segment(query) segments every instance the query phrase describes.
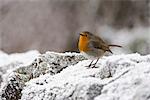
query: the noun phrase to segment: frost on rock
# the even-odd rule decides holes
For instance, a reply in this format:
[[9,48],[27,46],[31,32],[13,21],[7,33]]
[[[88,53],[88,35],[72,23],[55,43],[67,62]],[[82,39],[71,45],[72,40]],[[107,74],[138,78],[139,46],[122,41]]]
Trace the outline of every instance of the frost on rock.
[[26,65],[32,62],[39,54],[39,52],[35,50],[31,50],[33,51],[30,51],[23,53],[7,54],[1,51],[0,52],[0,96],[2,100],[15,100],[22,95],[20,93],[24,84],[22,84],[20,74],[12,72],[14,71],[12,70],[14,70],[20,66]]
[[85,60],[74,65],[69,66],[59,73],[53,75],[53,76],[49,74],[42,75],[27,82],[26,85],[23,90],[21,100],[149,100],[150,94],[150,86],[148,80],[150,80],[150,57],[149,55],[145,56],[142,56],[138,54],[131,54],[127,55],[120,55],[105,57],[101,58],[96,66],[96,68],[89,68],[87,67],[91,61],[92,60]]
[[30,65],[22,66],[16,69],[9,75],[8,80],[2,89],[2,99],[11,100],[19,100],[17,99],[26,100],[150,100],[150,55],[144,56],[137,54],[119,55],[115,55],[107,57],[105,56],[100,59],[94,68],[86,67],[90,64],[91,60],[86,60],[83,56],[78,53],[60,53],[48,52],[41,55],[36,58]]
[[150,81],[150,61],[148,62],[142,62],[138,64],[136,64],[136,66],[132,68],[124,75],[119,78],[113,82],[109,84],[105,85],[102,91],[101,95],[100,95],[94,99],[97,100],[111,100],[115,99],[120,100],[150,100],[150,83],[149,85]]
[[[73,65],[82,60],[85,59],[82,55],[74,53],[66,53],[64,54],[51,52],[47,52],[47,53],[40,55],[31,63],[28,65],[18,65],[18,67],[11,72],[11,74],[7,77],[7,81],[2,87],[1,91],[2,91],[0,95],[3,100],[17,100],[21,98],[21,92],[24,86],[25,86],[25,82],[29,81],[31,79],[38,77],[47,73],[50,75],[54,75],[54,74],[58,73],[68,66],[71,65]],[[12,67],[12,64],[11,65]]]
[[29,51],[25,53],[21,53],[11,54],[10,55],[5,53],[1,51],[0,52],[0,88],[3,81],[4,82],[7,80],[5,80],[7,77],[12,71],[12,69],[14,69],[22,65],[26,65],[31,63],[39,54],[39,52],[35,50],[31,50],[33,51]]

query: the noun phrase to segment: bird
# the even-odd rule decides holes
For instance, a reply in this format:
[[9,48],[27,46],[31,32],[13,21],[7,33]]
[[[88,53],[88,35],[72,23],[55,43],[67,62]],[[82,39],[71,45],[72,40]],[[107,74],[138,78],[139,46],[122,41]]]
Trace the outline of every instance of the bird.
[[[92,33],[87,31],[82,31],[84,32],[80,32],[79,40],[78,44],[78,48],[80,52],[81,53],[88,59],[93,59],[89,65],[88,67],[91,67],[93,65],[92,69],[94,66],[95,68],[95,66],[98,61],[105,53],[105,52],[109,52],[113,54],[113,53],[110,49],[110,47],[121,47],[123,46],[112,44],[108,44],[105,42],[104,41],[101,37],[96,35]],[[96,59],[97,59],[95,63],[93,64],[92,64],[95,58]]]

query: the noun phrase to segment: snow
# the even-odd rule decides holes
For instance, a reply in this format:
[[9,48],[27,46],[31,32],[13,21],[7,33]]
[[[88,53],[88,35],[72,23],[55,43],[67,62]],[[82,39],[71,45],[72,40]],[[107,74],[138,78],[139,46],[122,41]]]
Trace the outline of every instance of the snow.
[[[36,57],[36,60],[32,60],[31,64],[22,66],[16,68],[18,69],[13,70],[9,76],[6,82],[5,87],[11,86],[13,82],[13,84],[21,84],[14,87],[16,88],[20,88],[23,90],[19,92],[20,96],[19,99],[24,100],[150,100],[150,61],[150,55],[143,56],[137,53],[133,54],[124,54],[107,56],[103,56],[98,62],[94,68],[89,68],[88,66],[92,60],[88,60],[84,58],[81,54],[77,53],[58,53],[49,51]],[[9,94],[8,96],[6,95],[12,92],[8,91],[4,87],[2,93],[5,97],[9,98]],[[10,98],[15,98],[16,94],[14,92]],[[11,82],[10,78],[14,77],[16,81]],[[14,75],[18,76],[20,78],[16,78]],[[31,57],[32,53],[29,58],[31,62]],[[18,93],[18,89],[14,90]],[[24,56],[25,58],[28,56]],[[24,60],[21,62],[25,62]],[[32,77],[30,77],[31,75],[32,73]],[[13,88],[10,89],[13,90]]]
[[33,63],[33,61],[40,53],[39,52],[35,50],[33,50],[23,53],[19,53],[7,54],[2,51],[0,51],[0,67],[1,67],[5,65],[9,64],[13,62],[22,62],[24,64],[30,64],[32,61]]
[[[12,72],[14,70],[18,67],[22,65],[23,67],[23,65],[27,65],[33,62],[34,59],[38,57],[40,53],[36,50],[32,50],[27,52],[21,53],[8,54],[2,51],[0,51],[0,81],[1,79],[0,84],[1,84],[0,87],[4,87],[3,86],[7,81],[9,76]],[[1,92],[1,88],[0,90]]]
[[[112,100],[114,98],[121,100],[147,100],[146,97],[144,97],[145,94],[142,94],[141,97],[140,96],[137,96],[143,92],[141,91],[144,91],[150,92],[150,84],[149,86],[150,78],[150,74],[145,74],[145,72],[150,71],[150,67],[149,63],[142,63],[138,65],[132,69],[125,75],[120,78],[114,82],[110,84],[109,84],[103,88],[102,93],[101,95],[95,98],[95,100]],[[149,95],[148,96],[150,95],[149,93],[145,93]],[[144,98],[142,98],[143,95]],[[136,97],[140,97],[141,98],[139,98]],[[137,99],[136,99],[134,98],[138,98]],[[141,88],[142,87],[144,88]],[[149,91],[148,90],[149,88]],[[141,93],[138,93],[139,92]]]
[[[149,63],[147,61],[150,56],[141,56],[138,54],[131,54],[129,55],[117,55],[108,57],[104,57],[98,62],[97,67],[99,68],[88,68],[84,66],[88,66],[91,61],[92,60],[88,60],[82,61],[77,64],[73,66],[70,66],[63,70],[62,72],[52,76],[48,75],[50,74],[43,75],[26,83],[26,86],[22,92],[23,93],[22,98],[22,100],[30,100],[32,97],[32,100],[40,99],[42,96],[43,100],[47,100],[53,98],[56,100],[59,100],[64,99],[68,96],[77,88],[81,88],[82,90],[83,91],[79,91],[78,95],[74,94],[77,98],[82,97],[84,97],[84,100],[88,99],[89,100],[90,100],[86,93],[87,89],[93,84],[98,84],[99,86],[104,85],[101,95],[96,97],[95,100],[113,100],[113,98],[119,98],[119,100],[133,100],[133,99],[136,95],[136,88],[138,88],[142,86],[140,85],[138,86],[133,84],[141,78],[143,83],[146,83],[142,80],[146,80],[144,72],[150,69]],[[108,69],[104,69],[109,66],[108,65],[112,68],[109,69],[112,71],[112,75],[114,75],[110,78],[105,78],[109,76],[107,72],[105,74],[103,71],[106,70],[108,71]],[[119,76],[124,72],[129,72],[123,76],[116,80],[115,79]],[[54,97],[53,95],[49,95],[50,93],[55,94],[57,95]],[[70,85],[66,87],[65,84],[66,84]],[[113,80],[115,80],[114,82],[110,83]],[[106,76],[104,77],[102,79],[102,76]],[[141,66],[145,66],[146,67],[141,67]],[[101,71],[104,73],[100,73]],[[115,91],[114,93],[114,89],[116,89]],[[117,68],[114,67],[116,66]],[[144,71],[139,71],[142,70]],[[44,94],[46,93],[47,95]],[[33,95],[28,95],[31,94]]]

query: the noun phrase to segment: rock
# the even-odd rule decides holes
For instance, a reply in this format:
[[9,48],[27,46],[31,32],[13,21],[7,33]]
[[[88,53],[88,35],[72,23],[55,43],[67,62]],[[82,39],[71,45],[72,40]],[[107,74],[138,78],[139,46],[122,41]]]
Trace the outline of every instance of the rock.
[[0,52],[0,81],[1,79],[0,83],[1,85],[1,82],[6,81],[4,80],[8,78],[6,78],[12,71],[12,69],[16,69],[14,68],[25,65],[31,64],[35,58],[39,55],[39,52],[35,50],[31,50],[33,51],[24,52],[26,53],[21,53],[9,54],[9,55],[1,51]]
[[71,65],[73,65],[86,58],[84,58],[84,57],[79,54],[71,53],[73,54],[69,53],[61,54],[52,52],[48,52],[45,54],[39,55],[30,65],[22,66],[21,66],[13,71],[11,75],[9,75],[8,82],[3,86],[1,95],[2,99],[11,100],[17,100],[21,98],[21,92],[24,86],[25,86],[25,82],[29,81],[30,79],[38,77],[47,73],[50,75],[54,75],[54,74],[58,73],[68,66]]
[[[115,99],[124,100],[132,100],[135,98],[133,97],[139,98],[143,100],[148,100],[149,93],[147,93],[148,89],[142,88],[144,86],[143,85],[139,83],[144,83],[146,82],[137,78],[142,74],[141,78],[144,79],[146,75],[147,77],[150,73],[145,73],[146,71],[150,72],[149,71],[150,56],[141,56],[138,54],[131,54],[129,55],[120,55],[116,56],[104,57],[100,60],[96,66],[96,68],[89,68],[85,67],[90,63],[90,60],[86,60],[79,63],[73,66],[69,66],[59,73],[52,76],[48,75],[50,74],[43,75],[26,83],[26,87],[23,88],[21,100],[34,100],[38,99],[49,100],[98,100],[111,100]],[[144,93],[144,94],[138,95],[137,95],[139,92],[136,93],[137,89],[136,88],[143,89]],[[143,71],[143,66],[141,68],[141,65],[145,66]],[[149,86],[147,82],[145,87]],[[145,92],[147,96],[144,96]],[[133,77],[133,82],[132,80]]]
[[20,99],[21,95],[21,92],[24,85],[22,81],[21,83],[21,79],[19,79],[18,75],[13,75],[8,79],[8,83],[5,83],[7,84],[3,87],[1,95],[1,99],[4,100],[16,100]]
[[[10,99],[16,100],[16,98],[20,97],[21,94],[20,93],[24,84],[21,83],[22,79],[18,73],[14,73],[13,70],[17,70],[15,69],[21,67],[19,66],[27,65],[32,62],[33,62],[33,58],[34,60],[39,54],[39,52],[35,50],[34,50],[27,52],[23,53],[9,54],[9,55],[5,53],[0,51],[0,86],[1,90],[0,88],[0,93],[2,97],[6,97],[1,99],[11,100]],[[22,76],[23,78],[23,75]]]
[[21,66],[13,71],[9,77],[8,80],[2,89],[2,94],[1,92],[2,99],[11,100],[19,100],[17,99],[26,100],[117,100],[149,100],[150,94],[150,87],[149,83],[150,77],[150,55],[142,56],[138,54],[119,55],[115,55],[107,57],[105,56],[100,59],[96,65],[95,68],[91,68],[87,67],[92,60],[87,60],[81,55],[77,53],[62,53],[48,52],[39,56],[29,65]]

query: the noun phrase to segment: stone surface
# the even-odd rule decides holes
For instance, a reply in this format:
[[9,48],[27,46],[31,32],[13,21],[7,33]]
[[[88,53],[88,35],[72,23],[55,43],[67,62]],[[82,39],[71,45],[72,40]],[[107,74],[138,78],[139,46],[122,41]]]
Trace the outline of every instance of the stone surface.
[[[47,73],[50,75],[53,75],[58,73],[70,65],[74,65],[74,64],[78,63],[78,61],[85,59],[84,57],[79,54],[71,53],[73,54],[69,53],[62,54],[51,52],[47,52],[47,53],[40,55],[29,65],[24,65],[26,66],[21,65],[10,74],[12,75],[9,75],[8,79],[5,85],[3,86],[1,95],[2,99],[11,100],[17,100],[21,98],[21,92],[24,86],[25,86],[25,82],[29,81],[31,79],[38,77]],[[11,66],[14,64],[10,64]]]
[[89,68],[88,66],[91,60],[87,60],[81,55],[77,53],[62,53],[49,52],[40,55],[30,64],[25,66],[21,66],[13,70],[9,76],[4,86],[3,85],[1,96],[3,100],[19,100],[17,99],[26,100],[150,100],[150,87],[149,82],[150,78],[150,55],[142,56],[139,54],[117,55],[109,56],[107,57],[105,56],[100,59],[94,68]]

